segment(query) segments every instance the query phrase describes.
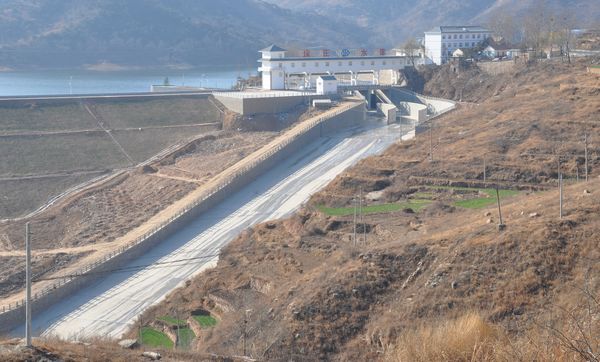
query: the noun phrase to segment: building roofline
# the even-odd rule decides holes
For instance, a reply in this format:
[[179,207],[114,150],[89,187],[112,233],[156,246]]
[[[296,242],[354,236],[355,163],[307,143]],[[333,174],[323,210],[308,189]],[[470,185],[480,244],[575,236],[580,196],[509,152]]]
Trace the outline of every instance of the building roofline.
[[259,59],[258,62],[267,61],[271,61],[275,62],[282,61],[303,61],[328,60],[332,61],[347,60],[363,60],[367,59],[371,60],[380,59],[403,59],[407,56],[385,55],[387,56],[359,56],[337,57],[290,57],[270,59]]
[[271,44],[271,45],[263,49],[259,50],[259,52],[285,52],[286,50],[274,44]]

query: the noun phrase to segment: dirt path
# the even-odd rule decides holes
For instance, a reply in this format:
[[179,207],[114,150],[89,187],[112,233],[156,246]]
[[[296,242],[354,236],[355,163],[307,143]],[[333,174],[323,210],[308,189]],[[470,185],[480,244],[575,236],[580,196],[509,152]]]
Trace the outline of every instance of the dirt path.
[[135,161],[133,159],[125,150],[112,134],[111,131],[104,126],[105,122],[102,119],[98,112],[93,111],[89,104],[85,103],[84,102],[84,106],[87,111],[96,121],[99,127],[108,135],[119,150],[127,159],[131,165],[135,165]]
[[192,183],[196,184],[200,184],[200,180],[181,176],[168,175],[159,173],[155,173],[153,174],[149,174],[153,177],[156,177],[168,179],[175,180]]

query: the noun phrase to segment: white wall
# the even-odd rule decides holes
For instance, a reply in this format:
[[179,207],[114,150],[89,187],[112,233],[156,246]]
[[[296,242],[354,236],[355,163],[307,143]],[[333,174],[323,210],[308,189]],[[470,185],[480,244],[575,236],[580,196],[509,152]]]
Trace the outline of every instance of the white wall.
[[[381,57],[350,57],[340,58],[336,57],[326,58],[302,58],[262,59],[262,66],[258,69],[263,75],[263,89],[285,89],[285,78],[287,74],[351,74],[364,73],[373,71],[378,72],[384,70],[392,70],[396,71],[402,69],[406,66],[410,65],[410,61],[407,57],[399,56],[383,56]],[[270,73],[270,78],[265,75]]]
[[442,55],[441,51],[442,45],[441,33],[425,33],[425,53],[426,57],[430,59],[434,63],[438,65],[442,65]]
[[316,87],[317,85],[317,94],[327,95],[328,94],[336,94],[337,92],[338,84],[337,80],[325,80],[325,81],[318,77]]

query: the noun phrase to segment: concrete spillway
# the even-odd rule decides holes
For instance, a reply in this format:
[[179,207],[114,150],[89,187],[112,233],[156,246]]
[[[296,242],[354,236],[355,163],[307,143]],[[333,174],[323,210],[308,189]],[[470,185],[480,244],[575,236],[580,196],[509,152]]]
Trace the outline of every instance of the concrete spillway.
[[[130,261],[119,270],[109,274],[34,316],[33,327],[38,334],[53,335],[72,339],[93,336],[103,336],[118,337],[130,327],[137,316],[150,306],[159,302],[171,291],[188,279],[213,264],[219,250],[241,231],[259,222],[283,217],[292,213],[313,194],[348,167],[365,157],[381,152],[401,136],[399,125],[387,125],[382,120],[370,119],[357,126],[328,137],[316,138],[300,150],[229,197],[208,212],[203,214],[145,254]],[[20,329],[12,333],[22,333]]]

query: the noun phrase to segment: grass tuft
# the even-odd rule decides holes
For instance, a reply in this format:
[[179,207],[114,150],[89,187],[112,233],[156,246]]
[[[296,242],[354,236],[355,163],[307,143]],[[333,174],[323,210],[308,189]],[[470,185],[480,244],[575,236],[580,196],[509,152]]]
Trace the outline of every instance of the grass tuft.
[[497,332],[477,314],[472,313],[455,320],[451,320],[435,326],[423,326],[413,331],[403,334],[398,340],[397,345],[392,348],[389,360],[396,361],[482,361],[489,360],[493,353],[493,343],[499,338]]

